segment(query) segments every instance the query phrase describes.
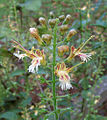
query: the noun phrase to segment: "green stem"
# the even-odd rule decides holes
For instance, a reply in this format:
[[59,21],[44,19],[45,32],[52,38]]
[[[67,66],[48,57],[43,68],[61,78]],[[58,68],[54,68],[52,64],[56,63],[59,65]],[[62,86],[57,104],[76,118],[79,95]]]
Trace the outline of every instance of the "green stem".
[[83,39],[83,31],[82,18],[82,11],[80,9],[80,25],[81,35],[81,39],[80,43],[82,43]]
[[14,11],[15,15],[15,19],[18,25],[17,14],[16,5],[16,1],[14,0],[13,1]]
[[26,86],[25,85],[27,95],[29,95],[30,87],[28,76],[27,72],[28,70],[27,69],[28,67],[26,58],[24,58],[24,63],[25,69],[26,75],[25,73]]
[[55,72],[56,58],[56,47],[57,33],[57,24],[54,29],[54,34],[53,32],[54,36],[53,47],[53,64],[52,68],[53,66],[52,71],[52,75],[53,85],[52,90],[53,88],[53,99],[54,107],[55,119],[58,120],[58,115],[56,110],[57,110],[56,96],[56,92],[55,88],[56,90],[55,85],[55,81],[56,83],[55,78]]

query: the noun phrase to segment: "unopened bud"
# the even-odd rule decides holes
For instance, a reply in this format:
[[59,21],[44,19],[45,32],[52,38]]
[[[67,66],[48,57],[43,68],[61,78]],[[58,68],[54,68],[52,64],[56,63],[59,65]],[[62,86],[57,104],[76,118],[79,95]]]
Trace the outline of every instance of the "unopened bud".
[[40,61],[43,66],[47,65],[46,64],[46,55],[44,54],[44,50],[41,50],[42,60]]
[[46,108],[46,106],[44,105],[40,105],[39,108]]
[[43,34],[42,37],[43,41],[44,41],[48,44],[46,45],[50,45],[52,37],[51,35],[47,34]]
[[66,16],[62,15],[60,17],[59,15],[59,20],[62,21],[66,18],[64,17]]
[[35,117],[36,116],[38,115],[38,111],[36,109],[34,112]]
[[35,28],[30,28],[29,30],[32,36],[37,40],[40,45],[42,45],[42,41],[43,42],[38,33],[38,30]]
[[41,17],[40,16],[39,21],[42,25],[46,25],[46,21],[45,18]]
[[63,46],[59,46],[58,49],[58,54],[60,57],[64,55],[64,53],[69,52],[69,46],[65,45],[61,45]]
[[[76,52],[76,50],[74,46],[71,46],[70,54],[69,55],[67,59],[67,60],[69,63],[72,59],[73,58],[76,56],[75,50]],[[75,54],[74,55],[74,53],[75,53]]]
[[77,33],[75,29],[71,29],[68,34],[67,37],[67,41],[71,40],[69,39],[72,38],[72,36],[73,36]]
[[51,17],[52,19],[54,16],[54,12],[52,11],[49,13]]
[[68,14],[66,17],[66,20],[69,21],[71,20],[71,15]]
[[36,75],[36,79],[40,79],[41,76],[40,75]]
[[64,34],[68,29],[69,28],[68,25],[62,25],[61,24],[60,29],[61,34]]
[[63,24],[68,24],[68,23],[71,19],[71,15],[68,14],[65,19]]
[[29,108],[30,110],[34,109],[34,107],[33,105]]
[[53,28],[54,27],[56,23],[56,19],[49,19],[48,24],[49,22],[49,25]]

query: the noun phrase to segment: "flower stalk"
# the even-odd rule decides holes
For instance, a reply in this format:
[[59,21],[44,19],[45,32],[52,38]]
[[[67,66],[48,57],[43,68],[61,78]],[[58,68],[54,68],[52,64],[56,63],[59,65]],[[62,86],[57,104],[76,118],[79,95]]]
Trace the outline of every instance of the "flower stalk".
[[56,90],[55,85],[56,80],[55,79],[55,72],[56,58],[56,49],[57,35],[57,24],[56,24],[54,29],[53,32],[54,39],[53,44],[53,62],[52,71],[52,75],[53,87],[52,85],[53,92],[53,96],[54,110],[55,116],[55,120],[58,120],[58,115],[56,110],[57,110],[56,96],[56,92],[55,88]]

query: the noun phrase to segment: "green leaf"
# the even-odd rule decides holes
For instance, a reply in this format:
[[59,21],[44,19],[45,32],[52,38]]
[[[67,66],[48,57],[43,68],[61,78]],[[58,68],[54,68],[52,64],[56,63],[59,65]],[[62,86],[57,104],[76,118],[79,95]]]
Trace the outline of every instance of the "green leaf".
[[106,22],[103,20],[104,21],[100,20],[102,21],[98,20],[97,19],[96,24],[91,24],[92,26],[96,26],[100,27],[107,28],[107,22]]
[[88,120],[107,120],[107,117],[106,117],[99,115],[90,114],[87,119]]
[[55,120],[53,112],[52,114],[48,115],[45,116],[43,120]]
[[30,103],[32,99],[31,97],[28,97],[21,102],[21,107],[26,107],[29,103],[30,105]]
[[18,5],[22,7],[23,7],[28,10],[37,11],[41,6],[41,0],[26,0],[26,2]]
[[6,112],[2,114],[1,113],[0,118],[4,118],[8,120],[18,120],[18,116],[17,116],[16,112]]
[[85,99],[86,99],[88,94],[88,90],[83,90],[81,94],[81,96]]
[[14,77],[15,76],[24,74],[26,72],[23,70],[17,70],[13,72],[10,74],[10,77]]
[[89,81],[85,78],[83,79],[82,79],[78,82],[81,83],[82,88],[87,89],[89,84]]
[[1,107],[4,103],[5,93],[5,89],[0,80],[0,105]]
[[12,57],[12,54],[5,48],[0,48],[0,56],[7,57]]
[[62,111],[60,114],[60,119],[63,120],[71,120],[71,116],[70,111]]

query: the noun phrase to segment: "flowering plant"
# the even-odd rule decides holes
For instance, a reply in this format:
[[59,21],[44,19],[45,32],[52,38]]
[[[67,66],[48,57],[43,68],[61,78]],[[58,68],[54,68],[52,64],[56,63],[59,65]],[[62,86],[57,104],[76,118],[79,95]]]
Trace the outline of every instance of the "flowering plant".
[[[22,59],[25,57],[27,57],[31,59],[31,64],[28,68],[28,71],[34,74],[37,73],[38,75],[39,67],[40,66],[47,67],[48,65],[51,69],[52,66],[51,73],[52,71],[52,84],[54,109],[55,116],[56,120],[58,119],[57,107],[56,98],[56,87],[57,79],[55,78],[59,77],[59,88],[60,86],[62,90],[66,90],[73,89],[73,87],[71,83],[71,79],[70,72],[76,67],[86,62],[91,59],[91,57],[93,54],[93,52],[89,53],[83,53],[82,50],[83,48],[89,40],[90,40],[95,36],[92,36],[87,40],[81,44],[80,45],[77,49],[73,46],[70,46],[68,44],[70,41],[71,43],[72,37],[78,32],[74,29],[70,29],[72,30],[68,31],[69,27],[69,22],[72,16],[68,15],[66,17],[63,15],[58,18],[53,18],[53,14],[51,12],[51,19],[48,20],[48,24],[46,21],[44,17],[40,17],[39,21],[41,25],[41,29],[37,27],[38,28],[30,28],[29,31],[33,38],[35,38],[38,43],[38,48],[36,48],[32,47],[31,50],[28,50],[22,46],[19,42],[13,40],[12,42],[13,42],[15,48],[19,50],[18,51],[17,54],[15,51],[14,55],[20,59],[24,60]],[[72,59],[77,56],[79,56],[82,61],[82,62],[79,63],[72,67],[71,66],[67,67],[66,67],[72,60]],[[51,55],[49,55],[45,52],[48,50],[50,54]],[[41,34],[40,35],[40,30],[43,30],[43,33]],[[51,57],[52,59],[52,61],[47,59]],[[72,48],[71,49],[69,53],[69,47],[70,49],[70,47]],[[24,52],[25,53],[20,53],[20,51]],[[68,56],[64,54],[68,53]],[[42,51],[41,49],[42,47]],[[57,52],[58,50],[58,54]],[[36,72],[35,70],[36,68]]]

